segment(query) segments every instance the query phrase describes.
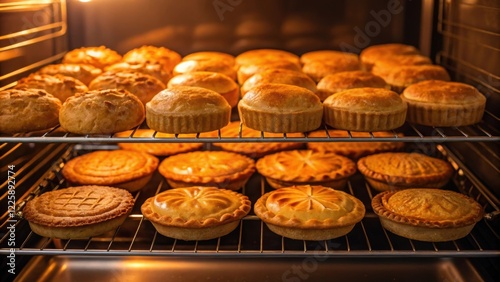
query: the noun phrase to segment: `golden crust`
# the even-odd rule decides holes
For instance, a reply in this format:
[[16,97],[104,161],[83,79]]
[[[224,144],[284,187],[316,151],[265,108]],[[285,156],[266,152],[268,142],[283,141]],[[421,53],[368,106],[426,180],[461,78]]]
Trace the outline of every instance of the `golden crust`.
[[108,66],[116,63],[122,60],[122,56],[115,51],[105,47],[106,46],[101,46],[97,47],[84,47],[72,50],[66,53],[62,61],[63,63],[80,64],[88,64],[94,66],[98,68],[103,69]]
[[257,86],[251,89],[240,101],[238,105],[241,120],[246,126],[257,130],[269,132],[301,132],[310,131],[316,129],[320,126],[323,112],[323,107],[319,98],[313,92],[301,87],[290,85],[268,83]]
[[172,77],[171,72],[166,71],[164,67],[161,63],[157,62],[120,62],[115,64],[114,64],[105,68],[105,71],[110,72],[137,72],[152,76],[161,81],[165,86]]
[[67,131],[78,134],[109,134],[130,129],[141,124],[145,117],[145,111],[142,102],[134,95],[126,90],[109,89],[107,90],[94,90],[83,93],[79,93],[67,99],[62,106],[59,116],[59,120],[62,127]]
[[219,151],[196,151],[172,156],[163,160],[157,170],[166,178],[170,185],[175,187],[198,186],[214,186],[233,190],[237,190],[241,188],[255,171],[255,162],[251,159],[245,156],[231,152]]
[[341,72],[333,74],[328,75],[324,77],[318,82],[317,87],[319,96],[322,101],[326,99],[327,97],[336,93],[350,89],[367,87],[376,88],[389,88],[386,82],[380,77],[369,72],[359,71],[353,71]]
[[235,60],[234,56],[226,53],[213,51],[202,51],[193,53],[187,55],[182,58],[183,61],[190,60],[198,60],[215,59],[219,59],[233,66],[235,65]]
[[123,61],[131,63],[144,63],[148,62],[159,63],[164,66],[165,70],[170,73],[173,69],[175,65],[181,61],[181,56],[176,52],[167,48],[163,47],[158,47],[149,45],[145,45],[138,48],[133,49],[127,52],[123,57]]
[[293,85],[305,88],[315,93],[317,92],[316,84],[310,77],[303,73],[297,71],[282,69],[267,69],[253,75],[246,80],[241,87],[241,95],[242,97],[252,88],[258,85],[266,83],[275,83],[282,84]]
[[304,64],[302,68],[302,71],[311,77],[314,81],[318,82],[324,77],[328,75],[340,72],[360,70],[360,65],[358,57],[356,55],[348,53],[343,54],[345,55],[339,55],[338,57],[334,57],[328,60],[316,60],[310,61]]
[[371,70],[376,61],[382,58],[391,56],[396,55],[410,55],[419,54],[419,50],[414,47],[409,45],[394,43],[385,44],[375,45],[365,48],[360,54],[360,59],[364,69],[367,71]]
[[87,86],[94,78],[98,76],[102,73],[101,69],[91,65],[85,64],[71,64],[65,63],[67,64],[54,64],[48,65],[40,69],[38,73],[53,75],[59,74],[72,77],[82,82]]
[[372,70],[373,73],[383,78],[391,87],[393,91],[400,93],[407,87],[418,82],[428,80],[434,80],[451,81],[448,72],[443,67],[436,65],[418,65],[396,66],[375,65]]
[[[443,160],[418,153],[391,152],[367,156],[360,159],[357,163],[358,169],[366,178],[372,185],[375,190],[387,190],[402,189],[414,187],[434,187],[438,188],[444,186],[452,176],[453,170],[452,166],[447,162]],[[380,183],[385,186],[378,187],[376,183]]]
[[479,122],[483,116],[486,103],[486,97],[480,93],[477,89],[472,86],[461,83],[432,80],[428,80],[411,85],[401,94],[401,98],[408,104],[408,109],[407,120],[419,124],[431,126],[460,126],[473,124]]
[[[397,151],[403,148],[404,144],[403,142],[309,142],[307,145],[308,149],[319,152],[339,154],[350,158],[356,160],[364,156],[389,151]],[[388,137],[392,138],[396,137],[403,137],[401,133],[396,134],[391,132],[386,132],[382,131],[376,132],[357,132],[353,131],[349,133],[343,130],[335,130],[331,129],[327,131],[329,136],[334,139],[338,137],[349,138],[349,137],[356,138],[369,138],[367,139],[382,137]],[[319,130],[308,133],[308,138],[328,137],[325,130]]]
[[290,61],[284,60],[274,61],[256,60],[252,64],[242,65],[238,68],[237,75],[237,79],[240,84],[243,84],[244,82],[255,74],[268,70],[278,69],[295,71],[297,72],[301,72],[300,66],[295,63]]
[[233,80],[237,79],[236,78],[236,72],[232,65],[224,60],[212,58],[213,59],[199,60],[187,60],[183,61],[176,65],[173,71],[174,76],[177,75],[193,72],[198,72],[202,71],[211,72],[221,73],[229,77]]
[[286,51],[275,49],[254,49],[252,50],[246,51],[242,53],[235,57],[236,67],[238,68],[243,65],[253,64],[257,61],[263,61],[261,60],[272,61],[281,61],[286,60],[294,63],[300,66],[300,61],[298,56],[292,53]]
[[389,56],[383,56],[377,59],[374,64],[380,67],[390,67],[408,65],[431,65],[432,61],[429,57],[418,54],[393,54]]
[[303,65],[314,61],[334,61],[339,60],[343,60],[346,56],[348,59],[346,60],[354,60],[358,61],[359,60],[358,55],[352,53],[330,50],[316,50],[318,51],[313,51],[307,52],[301,55],[300,57],[300,61]]
[[43,90],[35,89],[11,89],[0,91],[0,132],[7,133],[18,133],[42,130],[54,127],[59,123],[59,113],[61,106],[61,101],[52,95]]
[[73,96],[77,93],[82,93],[88,91],[87,86],[82,82],[72,77],[59,74],[51,75],[47,74],[33,73],[27,77],[20,79],[14,89],[21,89],[28,88],[45,90],[47,92],[57,98],[63,102],[69,97]]

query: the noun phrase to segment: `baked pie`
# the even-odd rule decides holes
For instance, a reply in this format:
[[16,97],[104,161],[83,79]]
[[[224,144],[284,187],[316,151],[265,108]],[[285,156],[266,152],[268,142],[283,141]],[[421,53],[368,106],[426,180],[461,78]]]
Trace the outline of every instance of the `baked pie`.
[[245,156],[231,152],[217,151],[197,151],[177,155],[169,157],[162,161],[158,169],[160,173],[164,176],[171,187],[175,188],[179,187],[200,186],[213,186],[233,190],[237,190],[243,187],[250,177],[255,171],[255,162],[251,159]]
[[394,152],[388,152],[368,156],[361,158],[357,163],[358,169],[364,176],[373,189],[380,191],[401,189],[417,187],[422,188],[441,188],[448,182],[452,175],[453,169],[449,163],[443,160],[418,153]]
[[448,190],[432,189],[407,189],[399,191],[386,191],[375,196],[372,200],[372,206],[375,213],[379,216],[382,226],[389,231],[400,236],[421,241],[436,242],[455,240],[465,237],[472,230],[476,223],[482,219],[483,210],[480,204],[471,198],[462,194]]
[[26,77],[20,79],[14,89],[37,89],[44,90],[57,98],[63,102],[69,97],[73,96],[77,93],[83,93],[89,90],[85,84],[77,79],[72,77],[59,74],[52,75],[46,74],[33,73]]
[[240,219],[247,215],[251,207],[248,197],[233,191],[211,187],[188,187],[182,188],[170,189],[146,200],[141,207],[142,214],[150,221],[159,233],[165,236],[177,239],[186,240],[207,240],[223,236],[234,230],[240,224]]
[[108,66],[119,62],[123,57],[115,51],[104,46],[93,46],[91,47],[83,47],[72,50],[66,53],[62,60],[62,63],[79,64],[88,64],[94,66],[98,68],[103,69]]
[[74,78],[82,82],[87,86],[91,81],[102,73],[102,70],[92,65],[84,64],[50,64],[40,69],[37,73],[52,75],[61,74],[59,75],[69,76]]
[[122,224],[132,209],[134,204],[134,199],[128,191],[117,188],[102,186],[81,186],[56,190],[45,193],[27,202],[23,212],[23,217],[27,220],[33,232],[41,236],[64,239],[73,239],[93,237],[115,229]]
[[142,63],[149,62],[158,63],[162,65],[167,72],[171,72],[175,65],[181,61],[181,57],[180,54],[170,49],[164,47],[160,47],[149,45],[146,45],[133,49],[124,54],[123,59],[124,62],[135,63]]
[[310,150],[294,150],[292,151],[285,151],[265,156],[257,161],[256,166],[259,173],[264,176],[272,187],[277,189],[283,187],[295,185],[305,185],[305,184],[326,186],[338,189],[344,188],[349,177],[353,175],[356,171],[356,164],[351,160],[345,157],[331,153],[323,153]]
[[106,151],[95,151],[72,159],[66,163],[62,170],[63,175],[71,184],[88,185],[101,185],[119,187],[131,191],[136,191],[142,188],[148,183],[157,167],[159,162],[157,158],[146,153],[133,151],[121,150]]
[[265,194],[258,199],[254,206],[254,212],[260,219],[266,223],[270,230],[277,234],[291,239],[308,240],[327,240],[343,236],[350,232],[356,224],[363,219],[365,212],[365,208],[362,202],[353,196],[344,192],[321,186],[314,186],[306,185],[304,186],[295,186],[278,189]]

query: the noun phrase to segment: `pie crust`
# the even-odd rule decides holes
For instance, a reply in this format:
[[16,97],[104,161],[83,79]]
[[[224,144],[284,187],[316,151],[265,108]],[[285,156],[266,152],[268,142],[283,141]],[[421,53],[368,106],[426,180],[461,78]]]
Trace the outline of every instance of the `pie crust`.
[[338,189],[344,188],[349,177],[353,175],[356,171],[356,164],[351,160],[345,157],[331,153],[322,153],[309,150],[295,150],[291,151],[285,151],[265,156],[257,161],[256,166],[259,173],[265,177],[270,185],[275,189],[296,185],[320,185]]
[[453,169],[449,163],[443,160],[418,153],[394,152],[388,152],[368,156],[361,158],[357,163],[358,169],[365,177],[366,181],[370,184],[373,189],[380,191],[403,189],[416,187],[423,188],[441,188],[448,182],[452,175]]
[[66,53],[63,58],[62,63],[80,64],[88,64],[96,67],[102,69],[113,64],[117,63],[122,60],[122,56],[115,51],[108,48],[104,46],[99,46],[97,47],[85,47],[74,49]]
[[269,229],[279,235],[293,239],[306,240],[326,240],[331,239],[345,235],[350,232],[355,225],[363,219],[365,212],[365,208],[362,202],[353,196],[344,192],[321,186],[314,186],[307,185],[303,186],[295,186],[278,189],[265,194],[257,200],[254,206],[254,212],[261,220],[265,222]]
[[102,186],[82,186],[68,188],[47,192],[27,202],[26,206],[23,210],[23,217],[28,220],[32,231],[40,236],[64,239],[85,238],[102,234],[115,229],[121,225],[133,208],[134,200],[132,196],[128,191],[117,188]]
[[231,152],[217,151],[198,151],[176,155],[169,157],[162,161],[158,169],[160,173],[164,176],[171,187],[175,188],[179,187],[200,186],[212,186],[234,190],[238,190],[242,188],[255,171],[255,162],[251,159],[245,156]]
[[142,213],[153,225],[159,233],[165,236],[183,240],[207,240],[223,236],[234,230],[240,224],[240,219],[247,215],[251,207],[251,203],[248,197],[233,191],[211,187],[188,187],[167,190],[152,197],[147,199],[141,207]]
[[437,242],[454,240],[462,238],[469,234],[476,223],[482,219],[483,210],[480,204],[475,201],[471,198],[459,193],[447,190],[414,188],[398,191],[386,191],[375,196],[372,200],[372,206],[374,211],[379,217],[384,228],[398,235],[408,238],[422,241]]
[[132,63],[143,63],[147,62],[160,63],[168,73],[172,72],[173,68],[177,64],[181,61],[181,55],[174,51],[164,47],[158,47],[149,45],[146,45],[133,49],[127,52],[123,57],[122,61]]

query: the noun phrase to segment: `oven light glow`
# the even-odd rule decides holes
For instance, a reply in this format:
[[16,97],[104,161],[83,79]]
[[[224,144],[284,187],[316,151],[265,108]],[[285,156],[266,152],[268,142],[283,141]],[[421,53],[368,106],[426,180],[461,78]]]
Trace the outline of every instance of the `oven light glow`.
[[86,3],[87,2],[91,2],[91,0],[77,0],[80,2]]

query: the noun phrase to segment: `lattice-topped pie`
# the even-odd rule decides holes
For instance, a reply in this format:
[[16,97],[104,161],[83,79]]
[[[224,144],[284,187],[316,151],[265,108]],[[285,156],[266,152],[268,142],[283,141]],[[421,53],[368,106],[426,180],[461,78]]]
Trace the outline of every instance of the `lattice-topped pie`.
[[373,198],[372,203],[373,210],[379,217],[384,228],[396,234],[407,238],[424,241],[436,242],[454,240],[464,237],[472,230],[476,223],[482,218],[483,210],[480,204],[475,201],[471,198],[459,193],[447,190],[431,189],[408,189],[400,191],[388,191],[377,195]]
[[362,202],[353,196],[344,192],[321,186],[311,186],[310,185],[281,188],[265,194],[254,204],[254,213],[265,222],[271,231],[288,238],[304,240],[327,240],[345,235],[351,231],[355,224],[363,219],[365,212],[365,208]]
[[170,186],[174,187],[205,186],[214,186],[233,190],[237,190],[244,186],[244,185],[255,171],[255,162],[251,159],[245,156],[231,152],[217,151],[196,151],[172,156],[162,161],[158,169],[161,174],[165,177]]
[[23,211],[24,218],[28,220],[31,228],[33,232],[41,236],[65,239],[84,238],[90,237],[102,234],[117,228],[121,225],[133,208],[134,200],[132,196],[128,191],[117,188],[102,186],[82,186],[56,190],[45,193],[40,196],[28,201]]
[[309,184],[321,185],[339,189],[344,188],[349,177],[353,175],[356,171],[356,166],[353,161],[345,157],[331,153],[323,153],[310,150],[295,150],[291,151],[285,151],[265,156],[257,161],[256,166],[259,173],[265,177],[270,185],[275,188],[288,187],[286,186]]
[[211,187],[188,187],[182,188],[170,189],[146,200],[141,209],[144,216],[150,221],[160,234],[177,239],[188,240],[206,240],[215,238],[226,235],[232,231],[238,226],[240,219],[247,215],[251,207],[248,197],[233,191]]
[[368,183],[376,190],[380,191],[420,187],[418,188],[439,188],[445,185],[452,176],[453,170],[450,164],[443,160],[418,153],[391,152],[367,156],[360,159],[357,163],[358,169],[365,177]]

